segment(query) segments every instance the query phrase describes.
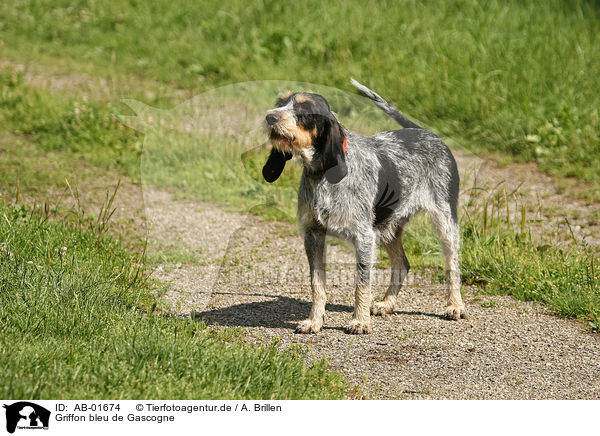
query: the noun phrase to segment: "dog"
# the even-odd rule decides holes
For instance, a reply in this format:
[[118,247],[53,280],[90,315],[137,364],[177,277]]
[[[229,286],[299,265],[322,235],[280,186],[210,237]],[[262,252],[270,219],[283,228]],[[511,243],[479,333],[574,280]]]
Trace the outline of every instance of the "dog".
[[[326,234],[330,234],[352,242],[356,252],[357,267],[354,310],[347,332],[353,334],[371,333],[371,315],[384,315],[394,312],[397,296],[410,267],[402,243],[403,228],[412,216],[421,211],[427,211],[439,235],[445,259],[448,290],[445,317],[456,320],[467,317],[460,289],[459,248],[460,236],[457,210],[459,189],[459,175],[454,157],[442,140],[433,133],[412,122],[372,90],[352,79],[351,83],[387,114],[401,125],[403,129],[362,136],[345,129],[323,96],[307,92],[289,93],[279,96],[275,108],[267,111],[264,123],[272,148],[262,172],[266,181],[272,183],[280,176],[287,161],[296,156],[303,166],[298,195],[298,219],[308,260],[313,301],[309,317],[298,325],[296,331],[300,333],[318,333],[323,326],[325,313]],[[377,241],[388,251],[391,264],[391,281],[382,301],[372,305],[370,274],[374,263]]]

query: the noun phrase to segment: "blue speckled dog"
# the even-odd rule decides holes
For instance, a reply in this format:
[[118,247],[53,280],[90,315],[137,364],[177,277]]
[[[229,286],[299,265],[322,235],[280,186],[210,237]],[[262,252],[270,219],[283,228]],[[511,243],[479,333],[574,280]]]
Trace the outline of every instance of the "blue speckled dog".
[[[271,183],[278,178],[288,160],[295,156],[300,159],[304,167],[298,194],[298,219],[304,234],[304,241],[310,269],[313,302],[309,317],[298,325],[297,331],[302,333],[319,332],[324,321],[326,299],[325,288],[326,254],[325,239],[327,233],[351,241],[356,248],[357,272],[354,313],[348,328],[348,333],[361,334],[371,332],[370,314],[382,315],[392,313],[395,307],[397,295],[410,267],[402,245],[403,228],[413,214],[426,210],[439,234],[446,261],[448,293],[445,317],[456,320],[467,317],[460,291],[459,248],[459,227],[457,213],[459,178],[456,163],[450,151],[440,138],[410,121],[373,91],[351,79],[352,83],[404,128],[369,136],[360,136],[343,128],[323,96],[309,93],[286,94],[280,97],[275,108],[267,112],[265,123],[273,148],[263,171],[264,179]],[[378,240],[386,248],[391,262],[391,282],[383,300],[371,306],[370,276]]]

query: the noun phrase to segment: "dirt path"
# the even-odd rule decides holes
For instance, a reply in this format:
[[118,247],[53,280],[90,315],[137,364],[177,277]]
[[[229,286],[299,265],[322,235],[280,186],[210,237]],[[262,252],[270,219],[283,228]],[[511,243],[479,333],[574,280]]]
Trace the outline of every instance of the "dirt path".
[[[164,300],[174,312],[223,326],[243,327],[252,341],[277,340],[282,348],[295,347],[305,350],[307,360],[325,357],[369,398],[438,399],[600,399],[600,341],[597,335],[589,334],[580,323],[556,318],[538,304],[520,302],[510,297],[491,297],[478,293],[476,289],[464,289],[471,320],[452,323],[441,318],[444,292],[441,285],[432,285],[432,279],[411,273],[407,288],[401,292],[397,311],[390,316],[374,319],[373,334],[366,336],[350,336],[342,331],[352,315],[353,254],[337,246],[330,246],[329,257],[327,318],[324,330],[315,335],[294,334],[295,324],[306,317],[310,308],[307,266],[301,240],[291,225],[266,223],[256,217],[224,212],[213,205],[173,200],[169,194],[151,190],[144,193],[153,244],[177,242],[202,254],[203,261],[193,266],[165,264],[157,268],[155,276],[172,284]],[[387,271],[377,270],[373,295],[382,296],[388,279]]]

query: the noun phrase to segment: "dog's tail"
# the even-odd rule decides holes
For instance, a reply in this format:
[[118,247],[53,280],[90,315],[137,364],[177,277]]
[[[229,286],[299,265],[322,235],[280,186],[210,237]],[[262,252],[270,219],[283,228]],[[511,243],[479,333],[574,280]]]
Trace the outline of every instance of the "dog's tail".
[[370,89],[356,81],[354,78],[351,78],[351,83],[364,94],[369,98],[380,108],[403,127],[406,128],[411,128],[424,129],[420,126],[411,121],[376,93]]

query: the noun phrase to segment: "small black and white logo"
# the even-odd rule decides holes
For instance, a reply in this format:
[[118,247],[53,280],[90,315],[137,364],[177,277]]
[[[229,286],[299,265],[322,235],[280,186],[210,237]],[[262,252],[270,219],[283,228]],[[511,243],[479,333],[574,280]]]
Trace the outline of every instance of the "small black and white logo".
[[2,405],[6,410],[6,428],[9,433],[14,433],[16,429],[48,429],[51,412],[43,407],[31,402],[22,401],[7,405]]

